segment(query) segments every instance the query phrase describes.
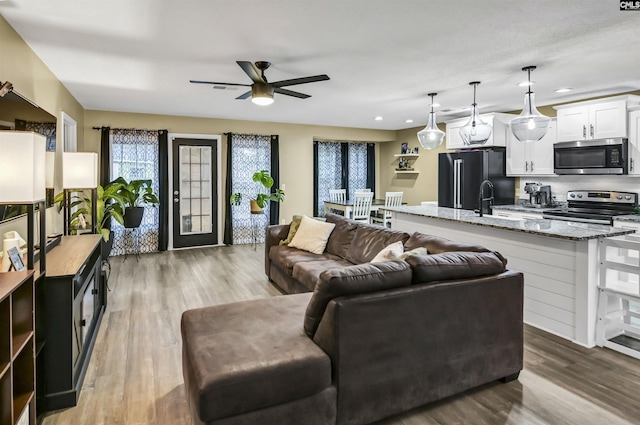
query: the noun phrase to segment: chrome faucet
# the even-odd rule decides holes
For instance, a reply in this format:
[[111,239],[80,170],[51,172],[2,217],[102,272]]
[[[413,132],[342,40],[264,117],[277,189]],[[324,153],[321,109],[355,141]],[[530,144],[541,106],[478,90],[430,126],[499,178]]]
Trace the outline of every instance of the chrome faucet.
[[[492,208],[494,204],[494,186],[490,180],[485,180],[481,183],[478,200],[479,210],[479,216],[482,217],[483,215],[483,205],[485,201],[489,201],[489,209],[488,207],[489,214],[492,214]],[[484,189],[487,185],[489,189],[490,196],[486,198],[484,196]]]

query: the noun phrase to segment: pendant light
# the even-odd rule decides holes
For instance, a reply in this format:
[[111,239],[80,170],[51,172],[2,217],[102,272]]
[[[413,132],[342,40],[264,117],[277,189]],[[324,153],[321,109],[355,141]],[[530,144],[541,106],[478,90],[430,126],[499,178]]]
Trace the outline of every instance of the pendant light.
[[482,145],[486,143],[492,134],[492,126],[486,123],[479,117],[476,100],[476,88],[481,82],[476,81],[468,83],[474,87],[474,95],[470,118],[468,122],[459,130],[460,135],[465,145],[473,146],[476,145]]
[[511,130],[514,136],[521,142],[530,141],[539,141],[547,132],[551,119],[539,113],[535,107],[534,98],[534,94],[531,90],[531,71],[535,70],[537,66],[528,66],[521,69],[528,72],[528,84],[529,88],[524,99],[524,108],[518,117],[511,120],[509,124]]
[[438,93],[430,93],[427,95],[431,97],[431,111],[429,115],[427,126],[422,130],[417,133],[417,135],[420,145],[425,149],[429,150],[438,148],[442,144],[445,133],[437,127],[435,113],[433,109],[433,99]]

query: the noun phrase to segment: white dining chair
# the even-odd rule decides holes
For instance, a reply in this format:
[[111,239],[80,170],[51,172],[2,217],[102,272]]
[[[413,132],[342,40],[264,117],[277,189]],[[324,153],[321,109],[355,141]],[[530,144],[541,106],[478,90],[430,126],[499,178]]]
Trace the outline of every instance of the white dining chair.
[[353,214],[352,218],[355,220],[370,223],[371,206],[373,198],[373,192],[356,192],[354,196],[353,209]]
[[[391,225],[392,212],[385,210],[377,212],[379,213],[372,215],[371,219],[373,223],[380,224],[386,227],[390,227]],[[397,207],[402,205],[403,192],[385,192],[385,207]]]
[[[346,189],[329,189],[329,200],[333,202],[346,202]],[[343,211],[331,208],[329,210],[330,213],[343,215],[344,213]]]

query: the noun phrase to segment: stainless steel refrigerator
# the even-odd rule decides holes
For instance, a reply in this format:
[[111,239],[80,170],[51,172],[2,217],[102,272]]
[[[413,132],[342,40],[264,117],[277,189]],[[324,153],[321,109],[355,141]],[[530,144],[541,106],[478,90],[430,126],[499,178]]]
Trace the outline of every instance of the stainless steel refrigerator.
[[[438,168],[438,206],[443,207],[458,208],[470,210],[475,210],[479,208],[478,202],[480,186],[483,180],[490,180],[494,186],[494,205],[501,205],[514,204],[515,186],[515,179],[506,175],[506,158],[504,150],[487,150],[464,151],[439,154]],[[485,187],[485,196],[488,196],[488,191]],[[484,211],[487,212],[487,204]]]

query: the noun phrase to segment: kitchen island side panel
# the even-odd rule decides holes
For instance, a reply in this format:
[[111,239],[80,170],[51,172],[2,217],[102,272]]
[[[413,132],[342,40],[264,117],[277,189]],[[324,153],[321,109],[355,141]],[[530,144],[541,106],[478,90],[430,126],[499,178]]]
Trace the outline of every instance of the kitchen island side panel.
[[459,241],[478,244],[499,252],[508,260],[507,268],[523,272],[524,276],[524,319],[526,323],[588,347],[595,347],[595,334],[597,291],[597,257],[598,239],[578,240],[561,239],[491,227],[479,226],[465,223],[398,212],[394,212],[392,228],[411,233],[415,231]]

